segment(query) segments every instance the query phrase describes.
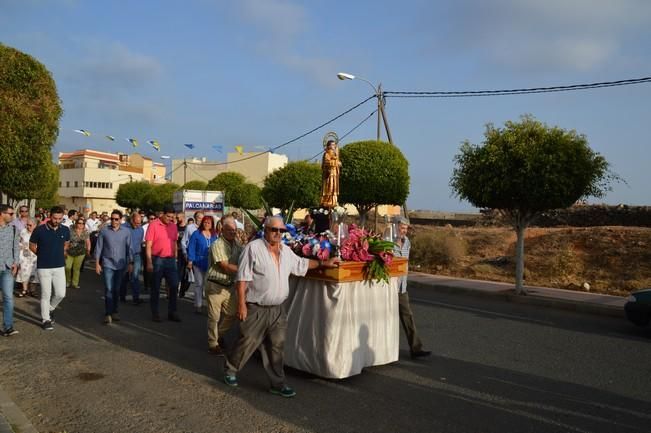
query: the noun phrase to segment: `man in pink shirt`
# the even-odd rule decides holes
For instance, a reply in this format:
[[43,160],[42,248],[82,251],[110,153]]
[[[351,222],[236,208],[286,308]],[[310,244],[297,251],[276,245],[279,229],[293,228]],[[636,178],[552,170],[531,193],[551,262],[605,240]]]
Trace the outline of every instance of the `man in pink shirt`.
[[153,321],[160,322],[159,307],[160,288],[163,276],[165,278],[168,289],[168,319],[175,322],[181,321],[177,313],[177,294],[179,279],[177,268],[177,243],[178,233],[175,221],[175,213],[172,207],[167,207],[159,218],[150,223],[145,236],[146,246],[146,271],[152,273],[152,288],[150,300]]

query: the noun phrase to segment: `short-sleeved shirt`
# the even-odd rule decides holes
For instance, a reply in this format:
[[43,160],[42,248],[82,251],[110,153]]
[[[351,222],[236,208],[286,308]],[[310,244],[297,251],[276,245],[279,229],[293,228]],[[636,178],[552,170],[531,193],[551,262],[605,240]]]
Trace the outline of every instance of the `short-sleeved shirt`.
[[37,227],[32,233],[29,242],[37,245],[37,269],[48,269],[65,267],[65,257],[64,255],[65,243],[70,240],[70,231],[67,227],[59,225],[55,230],[47,223]]
[[86,242],[89,238],[89,233],[84,229],[78,234],[74,229],[70,231],[70,244],[68,250],[68,255],[73,256],[78,256],[86,254]]
[[[409,259],[409,254],[411,246],[409,238],[405,236],[402,243],[402,248],[396,243],[394,250],[394,257],[403,257]],[[408,278],[405,274],[404,276],[399,277],[398,282],[399,293],[406,293],[407,289],[407,282]]]
[[177,227],[175,223],[171,222],[166,225],[165,226],[159,218],[149,224],[144,240],[152,242],[152,256],[167,258],[176,257],[178,233]]
[[247,302],[268,306],[279,305],[283,303],[289,294],[289,274],[304,276],[309,268],[309,259],[297,256],[288,246],[280,244],[279,267],[276,263],[269,250],[267,241],[262,238],[250,242],[244,249],[241,256],[236,280],[248,282],[246,297]]
[[235,264],[239,263],[239,259],[243,249],[242,245],[236,240],[231,243],[222,237],[220,237],[210,247],[208,272],[206,278],[210,281],[227,287],[233,284],[235,275],[223,273],[219,265],[219,263],[226,261],[231,264]]

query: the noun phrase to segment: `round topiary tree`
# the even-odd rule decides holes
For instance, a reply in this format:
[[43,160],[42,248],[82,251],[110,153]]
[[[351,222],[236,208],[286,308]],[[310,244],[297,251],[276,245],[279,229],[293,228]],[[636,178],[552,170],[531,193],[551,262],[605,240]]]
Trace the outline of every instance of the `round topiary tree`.
[[266,176],[262,190],[262,196],[269,205],[283,209],[287,209],[291,207],[293,202],[294,208],[310,208],[318,205],[320,196],[321,186],[321,170],[318,164],[304,161],[293,161]]
[[49,169],[52,160],[51,149],[58,135],[60,118],[62,114],[62,110],[55,83],[50,73],[44,65],[31,56],[0,43],[0,174],[0,191],[6,194],[12,200],[37,197],[40,189],[48,189],[45,180],[51,181],[51,176],[43,176]]
[[353,204],[359,212],[361,225],[365,223],[366,216],[371,209],[379,205],[403,205],[409,193],[409,182],[408,161],[397,147],[387,142],[372,140],[349,143],[341,148],[340,155],[342,164],[340,182],[340,203]]
[[609,165],[605,158],[591,149],[585,136],[556,127],[550,127],[526,114],[519,122],[507,121],[504,128],[497,128],[490,124],[486,126],[485,139],[481,146],[466,142],[462,144],[460,152],[455,158],[455,168],[449,184],[458,197],[466,200],[476,207],[497,209],[510,220],[517,234],[516,249],[516,293],[527,294],[523,285],[524,263],[524,237],[526,229],[535,217],[546,210],[568,207],[580,199],[588,196],[601,197],[610,189],[610,181],[620,179],[609,171]]

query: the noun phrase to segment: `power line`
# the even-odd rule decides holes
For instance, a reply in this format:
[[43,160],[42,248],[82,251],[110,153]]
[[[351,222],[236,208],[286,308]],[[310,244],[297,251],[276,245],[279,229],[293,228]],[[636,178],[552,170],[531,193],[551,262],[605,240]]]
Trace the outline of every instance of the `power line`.
[[[357,129],[363,124],[367,121],[376,113],[377,113],[377,109],[376,109],[372,112],[365,118],[350,130],[341,137],[340,136],[339,141],[343,140],[345,138]],[[306,160],[308,162],[313,160],[320,156],[324,151],[322,149],[321,151],[312,157]]]
[[578,84],[562,86],[524,88],[493,90],[452,91],[433,91],[429,92],[421,91],[387,91],[383,92],[383,96],[387,97],[418,98],[435,98],[458,97],[495,96],[558,92],[582,90],[640,84],[647,83],[651,83],[651,77],[644,77],[640,78],[583,84]]
[[261,156],[267,153],[272,153],[276,150],[295,142],[319,130],[358,108],[370,100],[377,97],[376,95],[372,95],[329,120],[314,128],[290,140],[262,152],[246,157],[229,162],[211,163],[202,163],[202,166],[216,166],[229,165],[234,163],[241,162]]

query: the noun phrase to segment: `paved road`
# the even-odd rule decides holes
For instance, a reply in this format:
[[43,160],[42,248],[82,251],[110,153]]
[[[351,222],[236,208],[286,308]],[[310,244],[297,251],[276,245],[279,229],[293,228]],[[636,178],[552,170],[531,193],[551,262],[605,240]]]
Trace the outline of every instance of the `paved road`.
[[637,329],[623,321],[473,297],[412,290],[413,306],[422,335],[436,356],[418,363],[409,359],[403,338],[400,363],[365,370],[361,375],[344,380],[324,380],[290,369],[289,380],[299,394],[292,400],[269,395],[260,362],[253,359],[240,376],[240,388],[231,389],[220,383],[221,361],[205,352],[204,317],[192,314],[190,302],[181,302],[182,323],[151,323],[146,306],[122,306],[122,323],[108,327],[102,324],[101,288],[97,277],[86,271],[82,277],[83,289],[70,291],[59,312],[55,331],[47,334],[36,325],[37,301],[17,299],[18,336],[0,339],[0,383],[41,432],[329,432],[649,432],[651,424],[651,330]]

